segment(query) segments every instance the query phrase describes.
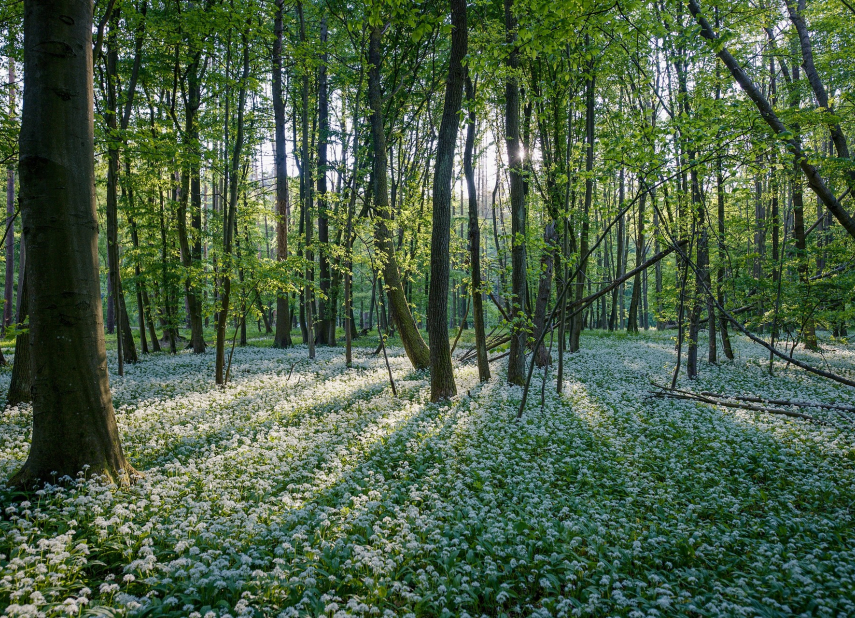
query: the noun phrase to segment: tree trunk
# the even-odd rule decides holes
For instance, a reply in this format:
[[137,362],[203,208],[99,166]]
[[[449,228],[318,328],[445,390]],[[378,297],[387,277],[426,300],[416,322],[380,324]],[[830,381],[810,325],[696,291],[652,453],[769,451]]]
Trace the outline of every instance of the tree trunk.
[[475,182],[473,166],[473,154],[476,132],[475,90],[467,69],[465,81],[465,93],[469,111],[464,156],[464,172],[466,177],[468,193],[469,243],[471,278],[471,289],[476,353],[480,382],[489,381],[491,376],[487,351],[483,303],[483,286],[481,275],[480,219],[478,207],[478,195]]
[[387,178],[387,156],[382,94],[380,80],[382,59],[380,46],[382,35],[382,25],[376,25],[371,28],[369,42],[369,69],[368,90],[371,113],[370,120],[373,150],[373,188],[375,235],[376,248],[385,286],[388,291],[392,318],[399,331],[403,346],[410,361],[417,370],[430,368],[430,351],[419,333],[405,296],[395,255],[395,248],[388,225],[392,218],[389,200]]
[[[284,0],[276,0],[276,13],[274,27],[275,36],[273,50],[273,64],[272,87],[275,133],[276,209],[277,261],[286,261],[288,256],[288,238],[289,200],[287,163],[285,143],[285,103],[283,99],[282,78],[282,56]],[[287,348],[292,346],[290,306],[287,292],[280,289],[277,295],[276,331],[274,337],[274,347]]]
[[507,380],[510,384],[523,385],[525,381],[525,355],[528,332],[525,308],[527,288],[526,274],[525,217],[526,219],[523,171],[523,164],[520,139],[520,97],[519,86],[516,74],[520,65],[519,50],[517,42],[517,22],[514,12],[514,0],[504,0],[505,25],[506,41],[510,49],[507,61],[509,72],[505,87],[505,124],[506,144],[510,182],[510,199],[512,252],[511,315],[512,321]]
[[[313,241],[312,237],[314,228],[313,211],[312,181],[310,150],[311,135],[309,125],[309,67],[304,65],[303,70],[301,93],[302,100],[301,115],[302,130],[301,139],[301,183],[303,187],[303,216],[305,239],[305,258],[306,262],[305,279],[308,283],[314,280],[314,256],[312,246]],[[308,346],[308,358],[315,359],[315,351],[314,300],[311,287],[307,284],[303,289],[303,295],[305,318],[305,334],[304,341]],[[298,16],[301,42],[306,43],[306,31],[302,2],[297,2],[296,7]]]
[[[5,254],[6,258],[4,296],[5,303],[3,312],[2,331],[5,336],[5,329],[11,325],[13,316],[14,268],[14,249],[15,245],[14,236],[15,200],[15,166],[9,165],[7,169],[6,198],[6,212],[7,216],[6,223],[7,233],[5,245]],[[15,112],[15,61],[10,56],[8,69],[9,85],[9,109],[10,118]]]
[[[65,475],[75,478],[81,470],[88,476],[103,474],[112,481],[126,484],[136,474],[122,452],[110,393],[99,286],[94,171],[92,4],[75,0],[56,0],[47,4],[26,0],[24,8],[24,74],[27,81],[19,142],[20,198],[25,242],[27,246],[26,277],[30,284],[30,352],[38,362],[33,364],[33,430],[29,458],[9,483],[28,488],[35,482],[53,482]],[[57,14],[64,17],[62,28],[57,26]]]
[[[336,344],[335,338],[336,328],[336,303],[333,297],[331,282],[329,228],[327,189],[327,150],[329,135],[329,111],[327,65],[327,53],[323,52],[318,69],[318,163],[317,173],[319,266],[321,299],[319,308],[320,312],[317,331],[319,343],[332,346]],[[327,24],[325,16],[320,23],[320,41],[322,48],[326,49],[327,35]]]
[[121,284],[118,237],[118,192],[119,170],[119,147],[120,141],[118,120],[117,83],[117,75],[118,53],[115,39],[118,27],[118,13],[116,13],[110,28],[110,33],[107,39],[107,52],[106,65],[107,109],[106,120],[110,135],[108,144],[106,214],[108,271],[109,275],[113,310],[117,330],[118,374],[123,376],[123,362],[133,363],[138,361],[134,339],[130,330],[128,317]]
[[452,30],[450,55],[443,110],[437,143],[435,168],[433,179],[433,223],[431,243],[430,282],[428,301],[428,312],[432,318],[428,326],[431,372],[431,401],[435,402],[455,396],[457,392],[453,371],[446,322],[448,315],[449,264],[452,189],[451,182],[465,74],[463,64],[468,45],[467,9],[465,0],[450,0]]
[[[638,273],[633,280],[633,286],[628,318],[627,331],[633,333],[637,334],[639,326],[638,315],[639,309],[641,302],[641,293],[642,289],[641,280],[641,273]],[[636,238],[636,269],[644,260],[645,239],[644,230],[644,216],[647,193],[645,190],[640,197],[638,204],[637,237]]]
[[[229,203],[224,215],[223,231],[224,235],[223,248],[223,265],[221,270],[222,284],[221,309],[218,316],[217,329],[215,371],[215,380],[218,385],[225,385],[225,344],[231,289],[231,256],[236,224],[238,197],[238,173],[244,145],[244,116],[247,94],[247,83],[250,69],[249,58],[249,37],[245,33],[241,35],[243,47],[243,63],[236,122],[237,132],[230,163],[229,176]],[[228,122],[228,112],[226,118]]]
[[[587,175],[586,179],[584,205],[581,235],[578,256],[583,260],[579,266],[576,284],[575,295],[576,300],[580,301],[583,295],[588,261],[586,257],[588,250],[589,215],[593,194],[593,181],[592,174],[594,159],[595,101],[595,80],[592,63],[590,67],[590,76],[586,81],[586,169]],[[582,328],[582,316],[576,316],[571,320],[570,337],[570,352],[579,352],[580,336]],[[589,39],[587,34],[585,40],[587,46]]]
[[[16,406],[22,403],[32,403],[32,369],[30,353],[30,338],[28,330],[16,335],[14,361],[11,379],[6,401],[7,406]],[[28,316],[29,306],[29,296],[27,288],[24,253],[22,252],[19,274],[18,306],[16,314],[17,328],[23,330]]]
[[[625,215],[622,214],[619,218],[617,226],[617,241],[616,260],[615,279],[620,279],[625,272],[624,251],[625,223]],[[612,303],[609,324],[609,330],[613,331],[620,328],[622,317],[618,312],[620,305],[619,295],[622,289],[619,285],[615,289],[612,295]],[[625,190],[624,177],[624,170],[622,167],[619,173],[619,192],[618,207],[620,211],[623,211],[624,205]]]

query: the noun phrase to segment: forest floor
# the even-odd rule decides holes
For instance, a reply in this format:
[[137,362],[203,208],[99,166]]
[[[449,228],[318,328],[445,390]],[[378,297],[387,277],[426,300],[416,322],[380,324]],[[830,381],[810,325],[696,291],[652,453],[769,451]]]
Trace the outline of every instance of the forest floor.
[[[357,348],[353,370],[345,370],[343,348],[319,348],[316,362],[305,362],[306,349],[274,350],[265,342],[235,351],[231,382],[221,390],[213,385],[214,354],[151,355],[111,380],[124,451],[145,477],[128,491],[71,479],[25,498],[0,488],[0,615],[282,616],[769,616],[851,616],[855,614],[855,427],[835,411],[803,410],[840,427],[693,402],[650,398],[650,379],[667,382],[675,359],[672,332],[636,336],[585,333],[581,353],[567,357],[565,396],[557,396],[550,381],[541,404],[540,373],[522,421],[514,421],[521,392],[497,379],[482,385],[472,364],[455,370],[461,397],[446,405],[428,404],[428,376],[413,372],[399,348],[389,357],[399,393],[393,398],[383,360]],[[855,391],[780,364],[770,378],[766,351],[736,337],[736,361],[701,366],[701,379],[681,387],[725,393],[855,404]],[[31,419],[29,406],[3,411],[0,426],[0,478],[7,478],[26,458]],[[826,344],[821,354],[798,352],[812,363],[855,378],[855,344]],[[5,391],[9,376],[0,375],[0,391]]]

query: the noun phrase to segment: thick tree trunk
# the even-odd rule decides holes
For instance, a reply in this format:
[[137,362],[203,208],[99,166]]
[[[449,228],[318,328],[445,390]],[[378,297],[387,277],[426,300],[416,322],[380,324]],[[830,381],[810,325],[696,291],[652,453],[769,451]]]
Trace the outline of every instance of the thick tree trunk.
[[450,0],[452,30],[450,55],[443,110],[437,142],[436,159],[433,181],[433,223],[431,243],[430,282],[428,301],[428,313],[432,316],[428,327],[431,370],[431,402],[451,398],[457,394],[452,365],[446,321],[448,316],[449,260],[452,189],[451,182],[465,75],[463,61],[468,48],[467,10],[465,0]]
[[92,4],[78,0],[54,0],[50,2],[24,2],[24,37],[26,86],[19,144],[20,196],[23,218],[24,241],[27,245],[26,277],[30,284],[30,351],[37,363],[33,363],[33,430],[29,457],[21,470],[11,479],[11,484],[29,488],[35,481],[54,482],[63,476],[103,474],[115,482],[126,483],[135,475],[121,448],[109,386],[99,286],[94,171],[92,44]]
[[520,91],[516,74],[520,65],[519,49],[517,42],[517,22],[514,12],[514,0],[504,0],[505,25],[506,41],[510,50],[507,61],[509,72],[505,87],[505,122],[506,144],[510,182],[510,198],[512,253],[511,314],[512,321],[507,380],[510,384],[523,385],[525,380],[525,355],[528,331],[525,307],[527,289],[525,232],[525,189],[523,177],[523,163],[520,138]]
[[388,225],[392,218],[389,200],[387,177],[387,155],[382,96],[380,80],[382,59],[380,46],[382,35],[382,25],[376,25],[371,28],[369,42],[369,68],[368,91],[371,114],[370,121],[373,150],[373,169],[372,173],[373,187],[375,238],[377,255],[384,280],[384,286],[388,293],[392,318],[399,331],[403,346],[410,361],[417,370],[430,368],[430,351],[417,328],[405,296],[395,254],[395,248]]

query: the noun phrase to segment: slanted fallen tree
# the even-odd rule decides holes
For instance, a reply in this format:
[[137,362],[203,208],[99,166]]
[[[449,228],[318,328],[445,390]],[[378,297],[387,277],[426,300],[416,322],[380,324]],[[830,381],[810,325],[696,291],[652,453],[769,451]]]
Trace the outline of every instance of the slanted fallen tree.
[[[760,405],[746,401],[747,397],[735,397],[706,392],[698,393],[681,389],[667,387],[652,382],[653,386],[658,390],[651,393],[652,397],[690,400],[731,408],[740,409],[807,420],[821,425],[834,427],[839,429],[840,427],[833,423],[804,413],[782,408],[777,408]],[[796,405],[779,399],[778,404],[791,405]],[[762,399],[754,398],[755,402],[765,403]]]

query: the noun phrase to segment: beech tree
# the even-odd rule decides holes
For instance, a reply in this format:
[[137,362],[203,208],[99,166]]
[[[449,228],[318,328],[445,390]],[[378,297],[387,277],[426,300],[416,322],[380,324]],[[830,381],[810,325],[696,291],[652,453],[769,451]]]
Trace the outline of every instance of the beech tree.
[[29,455],[22,469],[10,481],[25,488],[36,481],[55,481],[63,476],[103,474],[117,483],[126,484],[136,474],[122,452],[110,393],[98,273],[97,228],[94,188],[94,148],[92,50],[92,3],[76,0],[27,1],[24,8],[24,88],[19,150],[20,195],[24,238],[27,245],[26,276],[29,283],[30,344],[32,357],[33,431]]

